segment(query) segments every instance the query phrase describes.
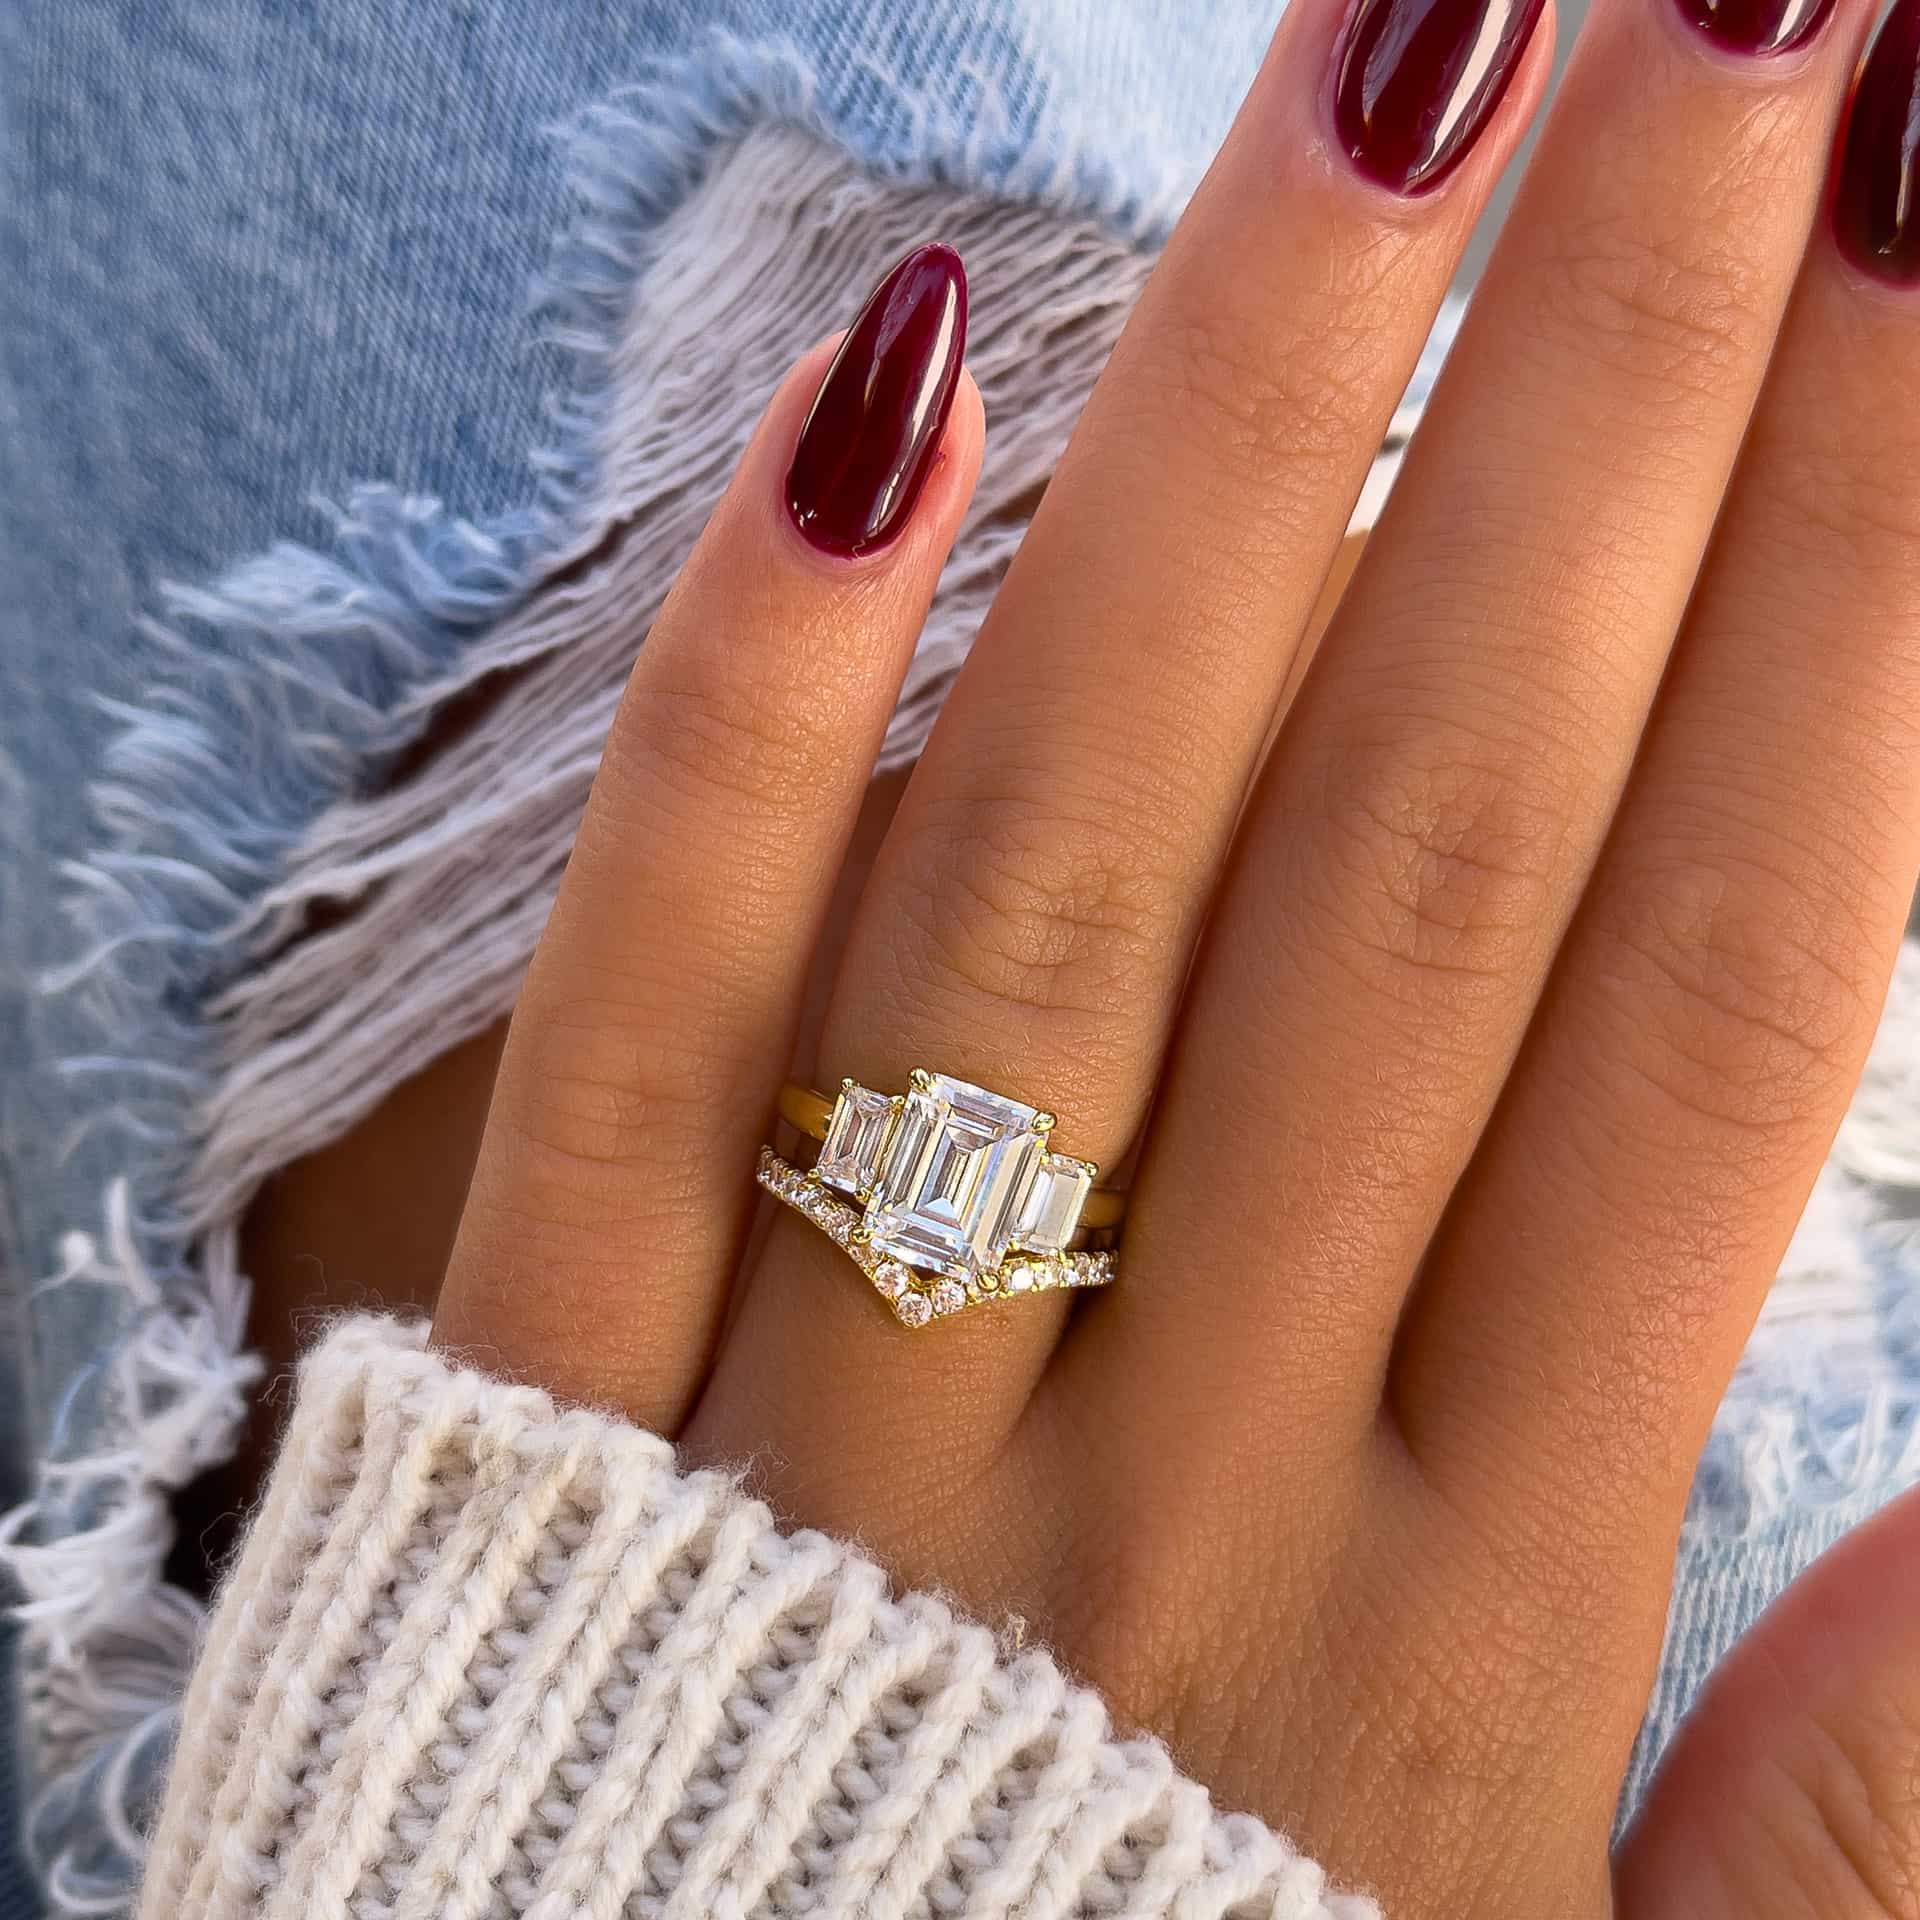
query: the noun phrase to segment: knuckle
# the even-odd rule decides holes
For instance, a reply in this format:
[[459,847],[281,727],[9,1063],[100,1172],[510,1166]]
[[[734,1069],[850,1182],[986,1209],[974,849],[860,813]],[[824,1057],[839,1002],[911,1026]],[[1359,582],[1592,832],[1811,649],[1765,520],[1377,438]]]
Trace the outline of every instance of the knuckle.
[[1578,355],[1650,385],[1662,399],[1719,391],[1762,344],[1766,275],[1725,238],[1716,239],[1704,223],[1671,240],[1651,230],[1638,211],[1590,217],[1558,228],[1532,281],[1540,333],[1556,352],[1572,347]]
[[[513,1188],[559,1200],[575,1215],[590,1211],[604,1224],[603,1208],[613,1205],[624,1219],[643,1207],[673,1212],[673,1196],[700,1191],[695,1144],[711,1111],[713,1074],[707,1051],[685,1022],[658,1021],[628,1008],[585,1003],[548,1009],[541,1022],[537,1054],[511,1077],[511,1100],[497,1117],[514,1169]],[[645,1182],[633,1177],[642,1164],[649,1173]]]
[[1008,1007],[1077,1019],[1091,1033],[1135,1018],[1175,936],[1178,889],[1169,883],[1174,868],[1156,855],[1150,838],[1063,812],[1051,799],[1045,806],[1000,800],[968,803],[962,815],[916,846],[903,905],[938,986]]
[[1570,827],[1563,808],[1506,755],[1455,728],[1437,728],[1385,750],[1368,747],[1360,765],[1347,768],[1326,816],[1333,882],[1339,896],[1337,924],[1376,986],[1398,983],[1404,993],[1429,994],[1436,976],[1454,976],[1463,994],[1479,983],[1503,982],[1528,963],[1550,904],[1552,881]]
[[1287,343],[1275,340],[1272,330],[1239,317],[1184,314],[1163,326],[1152,353],[1161,399],[1186,437],[1199,439],[1234,484],[1284,490],[1287,484],[1317,486],[1327,462],[1347,459],[1359,443],[1371,381],[1369,361],[1361,339],[1330,314],[1327,326]]
[[756,819],[784,816],[810,800],[812,784],[832,752],[831,727],[818,703],[798,697],[795,686],[782,679],[703,661],[649,685],[646,700],[625,711],[609,735],[599,777],[653,812],[659,808],[648,794],[660,789],[693,808],[750,808]]
[[1830,605],[1855,605],[1864,598],[1880,598],[1874,583],[1887,583],[1892,598],[1908,602],[1920,570],[1920,443],[1903,425],[1914,416],[1895,407],[1855,405],[1836,395],[1796,413],[1790,425],[1755,446],[1745,468],[1759,491],[1768,531],[1814,563],[1795,570],[1795,584]]
[[1634,875],[1632,905],[1601,930],[1618,957],[1603,975],[1622,1003],[1634,1067],[1671,1102],[1700,1119],[1747,1134],[1782,1131],[1797,1155],[1797,1124],[1819,1116],[1851,1080],[1859,1049],[1872,1029],[1876,992],[1865,975],[1878,943],[1866,937],[1859,918],[1839,899],[1816,900],[1790,877],[1754,866],[1694,857],[1675,857]]

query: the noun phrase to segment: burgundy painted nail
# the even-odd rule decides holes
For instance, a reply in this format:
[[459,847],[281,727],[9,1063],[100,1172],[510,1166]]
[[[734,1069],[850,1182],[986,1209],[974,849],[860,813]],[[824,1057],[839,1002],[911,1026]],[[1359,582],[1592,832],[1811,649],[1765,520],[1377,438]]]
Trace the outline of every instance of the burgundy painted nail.
[[1829,208],[1834,232],[1843,253],[1864,271],[1895,285],[1920,284],[1920,0],[1899,0],[1881,27],[1858,78],[1841,139],[1838,167]]
[[1833,0],[1677,0],[1682,15],[1711,41],[1735,53],[1759,56],[1776,54],[1805,43],[1819,30],[1833,10]]
[[786,481],[787,502],[798,527],[813,544],[836,555],[853,556],[883,545],[901,530],[925,482],[957,385],[964,354],[968,302],[965,271],[955,250],[931,243],[914,250],[889,271],[870,296],[838,349],[803,425]]
[[1542,10],[1542,0],[1357,0],[1338,57],[1334,89],[1334,121],[1339,139],[1361,172],[1397,192],[1413,194],[1433,188],[1458,164],[1503,97]]

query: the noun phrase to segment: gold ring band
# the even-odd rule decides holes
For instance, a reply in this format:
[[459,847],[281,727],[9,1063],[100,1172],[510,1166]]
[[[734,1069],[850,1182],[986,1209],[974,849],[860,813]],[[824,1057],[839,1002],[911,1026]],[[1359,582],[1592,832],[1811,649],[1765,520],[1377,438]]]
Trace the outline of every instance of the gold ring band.
[[[782,1119],[799,1134],[820,1143],[826,1140],[836,1103],[835,1099],[797,1081],[788,1080],[781,1091],[777,1108]],[[1123,1190],[1093,1185],[1081,1205],[1078,1225],[1084,1230],[1096,1232],[1117,1228],[1124,1216],[1126,1196]]]

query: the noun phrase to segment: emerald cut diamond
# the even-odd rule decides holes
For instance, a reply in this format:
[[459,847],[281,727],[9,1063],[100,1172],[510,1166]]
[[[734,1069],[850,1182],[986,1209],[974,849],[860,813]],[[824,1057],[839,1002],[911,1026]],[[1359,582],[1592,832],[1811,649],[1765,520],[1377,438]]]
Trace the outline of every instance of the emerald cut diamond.
[[815,1169],[825,1184],[862,1197],[874,1186],[885,1141],[893,1123],[896,1103],[888,1096],[846,1080],[835,1102]]
[[866,1219],[874,1247],[908,1264],[964,1281],[999,1266],[1019,1234],[1030,1190],[1048,1155],[1038,1110],[948,1076],[920,1074],[900,1110],[882,1155]]
[[1038,1253],[1056,1253],[1064,1250],[1077,1228],[1083,1203],[1092,1187],[1093,1169],[1088,1163],[1048,1153],[1037,1168],[1015,1222],[1014,1243],[1020,1250]]

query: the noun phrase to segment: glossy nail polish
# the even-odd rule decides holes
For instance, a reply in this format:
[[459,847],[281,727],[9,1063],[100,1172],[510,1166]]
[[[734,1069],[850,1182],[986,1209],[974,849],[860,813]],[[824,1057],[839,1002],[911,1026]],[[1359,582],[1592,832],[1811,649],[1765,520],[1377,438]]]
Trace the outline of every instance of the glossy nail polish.
[[1337,57],[1333,109],[1336,132],[1349,157],[1365,175],[1395,191],[1412,195],[1433,188],[1460,162],[1502,98],[1542,11],[1542,0],[1357,0]]
[[1843,253],[1864,271],[1895,285],[1920,285],[1920,0],[1899,0],[1880,30],[1857,80],[1841,140],[1830,204],[1833,231]]
[[1784,52],[1807,42],[1825,22],[1833,10],[1833,0],[1677,0],[1682,15],[1711,41],[1729,51],[1743,55],[1762,56]]
[[950,247],[932,243],[915,250],[894,266],[873,291],[835,355],[803,425],[786,480],[787,502],[796,524],[812,544],[835,555],[854,556],[884,545],[901,531],[924,484],[956,389],[964,355],[968,286],[960,257]]

